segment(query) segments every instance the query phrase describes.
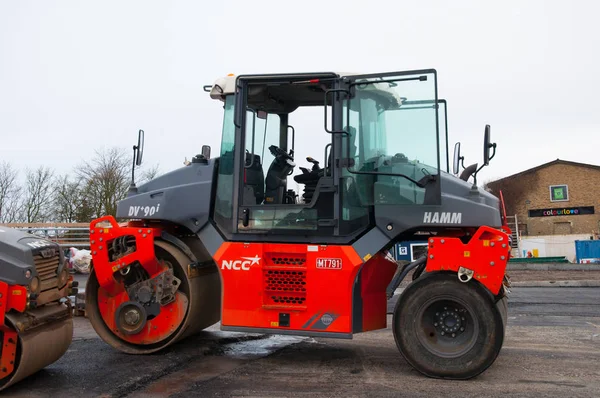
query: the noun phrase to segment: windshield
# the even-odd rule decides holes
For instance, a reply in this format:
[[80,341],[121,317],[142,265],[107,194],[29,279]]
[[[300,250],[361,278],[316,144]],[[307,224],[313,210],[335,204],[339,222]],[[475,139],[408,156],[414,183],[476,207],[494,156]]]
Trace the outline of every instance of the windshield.
[[423,73],[416,75],[406,75],[360,79],[351,85],[351,98],[346,105],[348,139],[344,150],[350,159],[348,170],[351,174],[362,173],[374,173],[373,185],[374,197],[371,197],[366,186],[363,190],[363,203],[423,204],[425,186],[432,175],[437,175],[439,169],[438,132],[438,114],[436,104],[436,86],[434,73]]

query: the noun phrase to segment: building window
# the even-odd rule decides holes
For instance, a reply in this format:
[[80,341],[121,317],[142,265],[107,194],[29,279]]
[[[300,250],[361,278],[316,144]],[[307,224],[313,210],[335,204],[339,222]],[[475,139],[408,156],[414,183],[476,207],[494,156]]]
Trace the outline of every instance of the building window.
[[569,201],[568,194],[568,186],[566,185],[551,185],[550,188],[550,198],[551,202]]
[[412,243],[410,244],[411,252],[411,261],[415,261],[420,257],[427,254],[428,244],[428,243]]

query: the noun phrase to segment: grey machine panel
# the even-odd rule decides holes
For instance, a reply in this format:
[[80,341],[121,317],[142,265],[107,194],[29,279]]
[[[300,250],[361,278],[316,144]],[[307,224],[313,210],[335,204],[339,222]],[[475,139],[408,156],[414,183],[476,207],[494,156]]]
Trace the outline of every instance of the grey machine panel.
[[[499,201],[497,197],[481,188],[473,188],[472,184],[445,173],[440,173],[442,188],[441,205],[375,205],[375,211],[376,223],[391,237],[396,236],[399,231],[403,231],[417,227],[476,227],[484,225],[499,228],[501,224]],[[387,228],[387,224],[392,224],[394,228],[389,232]]]
[[[53,257],[58,255],[60,259],[58,271],[59,273],[64,265],[64,256],[58,244],[24,232],[10,228],[0,226],[0,280],[10,285],[28,285],[31,281],[32,277],[37,276],[34,260],[34,255],[40,255],[44,257]],[[32,273],[30,279],[26,278],[26,271],[28,270]]]
[[407,231],[434,231],[438,229],[476,227],[485,225],[496,228],[500,228],[502,224],[500,210],[500,202],[498,198],[485,190],[445,172],[441,172],[437,183],[441,184],[441,205],[413,204],[400,205],[390,204],[375,204],[374,208],[377,232],[371,231],[352,245],[361,257],[369,254],[373,255],[389,244],[402,239],[401,235],[406,234]]
[[195,233],[199,230],[208,222],[211,205],[212,184],[215,168],[215,158],[204,162],[193,163],[158,177],[138,187],[137,192],[120,201],[117,207],[117,218],[151,220],[159,220],[170,221],[184,226]]

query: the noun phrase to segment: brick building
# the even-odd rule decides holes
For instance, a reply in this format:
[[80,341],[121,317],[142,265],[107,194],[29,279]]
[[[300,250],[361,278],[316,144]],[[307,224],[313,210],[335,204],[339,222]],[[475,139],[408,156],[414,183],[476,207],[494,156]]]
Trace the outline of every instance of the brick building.
[[516,215],[518,221],[520,234],[530,236],[547,235],[586,234],[593,236],[600,230],[600,166],[566,161],[557,159],[553,161],[495,181],[488,183],[487,188],[497,195],[501,189],[504,197],[508,215]]

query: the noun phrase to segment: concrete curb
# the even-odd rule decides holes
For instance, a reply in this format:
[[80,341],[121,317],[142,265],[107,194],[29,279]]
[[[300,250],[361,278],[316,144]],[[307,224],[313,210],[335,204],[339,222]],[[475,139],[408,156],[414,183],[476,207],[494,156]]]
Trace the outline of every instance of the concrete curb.
[[562,281],[515,281],[511,282],[511,287],[600,287],[600,280],[564,280]]
[[538,271],[585,271],[583,270],[592,271],[600,271],[600,264],[588,264],[566,263],[511,263],[509,262],[507,266],[507,271],[523,271],[527,270]]

